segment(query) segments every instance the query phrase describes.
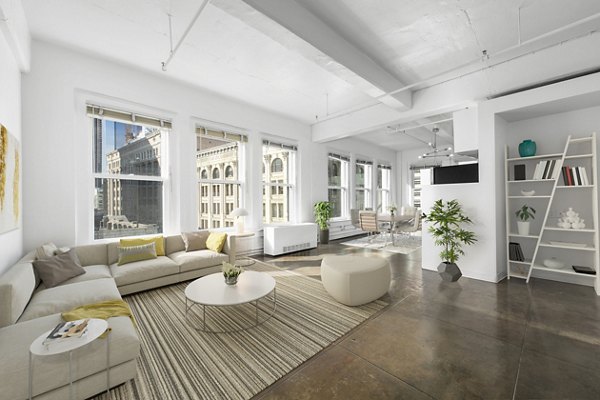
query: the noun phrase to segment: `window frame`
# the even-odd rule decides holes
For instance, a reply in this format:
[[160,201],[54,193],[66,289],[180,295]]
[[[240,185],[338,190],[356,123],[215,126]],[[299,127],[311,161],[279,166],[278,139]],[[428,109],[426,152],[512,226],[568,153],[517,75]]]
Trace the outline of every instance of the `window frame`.
[[[378,163],[377,166],[377,200],[381,199],[381,204],[377,204],[377,209],[381,208],[381,212],[384,213],[388,211],[387,209],[393,202],[391,194],[392,176],[392,168],[390,164]],[[387,179],[384,181],[382,173],[382,188],[379,187],[379,169],[384,170],[388,170],[389,172]]]
[[[361,210],[358,208],[357,199],[358,192],[364,192],[363,198],[364,197],[365,209],[372,209],[373,200],[372,196],[373,182],[372,184],[373,172],[373,163],[374,162],[357,158],[354,163],[354,194],[355,208]],[[365,168],[364,177],[365,182],[362,187],[358,187],[356,177],[357,177],[356,168],[360,165]]]
[[[263,225],[274,224],[291,224],[296,221],[297,195],[297,166],[299,158],[299,152],[297,144],[280,137],[270,137],[264,136],[261,141],[261,154],[260,159],[261,165],[261,185],[263,191],[261,195],[262,212],[261,221]],[[278,146],[283,151],[287,151],[293,155],[288,157],[287,168],[287,184],[278,180],[277,182],[265,181],[265,174],[270,174],[274,173],[272,169],[274,161],[281,158],[276,156],[269,161],[269,165],[266,165],[265,152],[265,147],[277,148]],[[287,217],[286,221],[278,220],[274,221],[272,216],[267,220],[267,211],[272,214],[273,205],[280,203],[270,203],[267,205],[265,201],[265,196],[286,196],[287,189],[287,200],[288,204]],[[283,168],[285,171],[285,164],[282,159]],[[280,214],[278,206],[276,214]],[[275,171],[276,174],[280,171]]]
[[[328,196],[328,200],[331,204],[331,200],[329,197],[329,190],[340,190],[340,198],[342,203],[340,206],[340,216],[330,218],[332,221],[349,219],[350,215],[349,189],[350,183],[350,157],[346,155],[342,155],[330,152],[328,153],[327,164],[328,165],[327,172]],[[340,185],[330,185],[329,164],[330,160],[339,160],[341,169],[340,174]]]
[[[213,165],[207,175],[207,179],[202,178],[202,168],[200,174],[195,173],[197,199],[195,210],[197,229],[219,229],[234,228],[234,219],[226,212],[229,208],[226,198],[236,194],[229,194],[230,185],[238,186],[237,195],[237,208],[234,201],[233,209],[245,207],[246,173],[245,163],[248,139],[248,135],[239,129],[199,122],[195,124],[194,134],[197,142],[199,136],[203,134],[214,139],[232,144],[235,143],[237,148],[237,159],[234,167],[225,163],[222,169]],[[227,177],[226,172],[229,167],[234,168],[233,178]],[[219,179],[213,179],[213,172],[216,168],[219,172]],[[224,201],[216,203],[212,200],[214,196],[220,197]],[[204,221],[202,216],[208,214],[207,225],[203,226]],[[204,187],[208,187],[207,196],[202,195]],[[214,212],[215,204],[219,204],[218,213]],[[193,157],[197,160],[199,151],[197,149]],[[203,203],[202,197],[208,197],[208,203]],[[203,204],[207,204],[207,212],[203,212]],[[214,218],[215,214],[223,218]],[[199,165],[196,161],[196,172]],[[215,189],[219,190],[215,196]],[[237,166],[237,178],[235,171]]]
[[[133,107],[128,104],[118,105],[111,105],[89,98],[77,97],[83,106],[85,112],[81,114],[81,118],[86,118],[85,131],[90,133],[82,136],[89,138],[86,142],[86,147],[91,150],[87,153],[91,162],[87,163],[90,172],[88,174],[91,190],[89,195],[90,201],[82,204],[79,200],[87,196],[78,196],[77,203],[81,206],[82,212],[86,212],[88,224],[78,224],[78,236],[82,242],[107,242],[118,238],[137,237],[158,234],[164,234],[171,227],[168,225],[169,193],[170,178],[169,149],[168,141],[172,131],[171,117],[156,117],[151,115],[159,115],[152,110]],[[96,179],[105,180],[130,181],[141,182],[161,182],[160,200],[161,204],[161,230],[156,233],[142,233],[138,235],[126,235],[97,238],[95,229]],[[139,126],[143,129],[152,127],[161,129],[161,135],[159,149],[147,150],[140,156],[140,160],[144,161],[158,156],[157,151],[160,151],[160,175],[152,175],[124,173],[97,172],[95,162],[96,143],[94,139],[95,123],[96,118],[102,120],[103,124],[108,121]],[[89,204],[92,204],[91,213],[89,211]],[[84,123],[78,126],[84,127]]]

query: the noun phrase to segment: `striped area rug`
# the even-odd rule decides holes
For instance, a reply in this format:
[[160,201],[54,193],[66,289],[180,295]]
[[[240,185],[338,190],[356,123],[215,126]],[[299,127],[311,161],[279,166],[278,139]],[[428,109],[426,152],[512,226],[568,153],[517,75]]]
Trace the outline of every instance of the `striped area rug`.
[[[249,269],[269,273],[276,279],[277,308],[273,317],[257,327],[236,333],[214,334],[195,330],[192,325],[201,326],[201,307],[194,307],[186,320],[184,312],[184,290],[188,283],[182,283],[124,297],[132,309],[138,324],[141,342],[141,355],[138,360],[137,378],[112,390],[110,399],[122,400],[147,399],[173,400],[190,399],[249,399],[307,360],[358,325],[384,308],[388,304],[380,300],[360,307],[349,307],[339,304],[326,293],[320,281],[256,261]],[[254,321],[256,308],[252,305],[221,308],[207,308],[207,321],[213,329],[236,328]],[[272,303],[269,297],[260,302],[260,317],[264,318],[271,309]],[[97,400],[107,398],[102,394]]]

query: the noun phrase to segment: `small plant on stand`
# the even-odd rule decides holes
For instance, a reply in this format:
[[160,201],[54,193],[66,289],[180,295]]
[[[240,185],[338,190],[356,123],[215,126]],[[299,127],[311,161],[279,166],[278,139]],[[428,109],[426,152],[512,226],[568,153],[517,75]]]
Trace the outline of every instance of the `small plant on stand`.
[[519,209],[515,213],[518,219],[517,223],[518,233],[519,235],[528,236],[530,229],[530,220],[534,220],[536,211],[535,209],[525,204]]
[[226,285],[235,285],[237,282],[239,276],[243,271],[242,267],[226,262],[222,262],[222,270],[225,280]]

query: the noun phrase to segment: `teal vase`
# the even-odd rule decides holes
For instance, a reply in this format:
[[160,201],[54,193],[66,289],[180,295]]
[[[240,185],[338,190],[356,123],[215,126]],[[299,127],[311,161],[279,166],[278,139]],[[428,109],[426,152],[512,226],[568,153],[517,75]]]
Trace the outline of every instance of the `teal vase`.
[[526,157],[535,156],[537,148],[536,145],[535,141],[534,141],[527,139],[520,143],[518,149],[519,149],[519,153],[521,157]]

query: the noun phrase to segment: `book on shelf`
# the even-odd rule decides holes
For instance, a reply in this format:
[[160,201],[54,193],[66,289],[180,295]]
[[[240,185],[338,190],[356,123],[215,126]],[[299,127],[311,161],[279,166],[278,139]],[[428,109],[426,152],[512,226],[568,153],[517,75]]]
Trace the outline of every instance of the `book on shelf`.
[[551,178],[552,179],[557,179],[559,178],[562,165],[562,160],[554,160],[555,162],[555,164]]
[[514,180],[525,180],[526,178],[526,168],[525,164],[518,164],[514,166]]
[[562,161],[560,160],[542,160],[537,163],[532,177],[533,180],[538,180],[555,179],[559,177],[561,171]]
[[573,167],[569,166],[565,166],[562,168],[563,182],[564,186],[577,186],[590,185],[589,179],[587,173],[586,168],[581,166]]
[[542,167],[542,162],[540,162],[536,164],[535,169],[533,172],[533,177],[530,179],[540,179],[541,175],[542,177],[540,170]]
[[47,346],[51,344],[75,338],[79,338],[83,336],[87,333],[87,327],[90,319],[85,319],[83,320],[60,322],[48,335],[44,340],[42,344]]
[[580,266],[572,265],[573,270],[578,273],[580,273],[592,275],[596,275],[596,271],[593,267],[585,266]]
[[567,171],[568,167],[564,166],[562,167],[562,171],[563,185],[565,186],[569,186],[569,180]]
[[541,179],[547,179],[548,170],[551,163],[551,160],[546,160],[548,161],[544,161],[544,169],[542,173]]
[[590,184],[586,170],[586,168],[584,167],[582,167],[582,173],[584,185],[590,185]]
[[524,256],[521,248],[519,243],[515,242],[509,242],[509,259],[512,261],[524,261]]
[[548,164],[547,175],[546,173],[545,179],[551,179],[552,175],[553,177],[553,172],[556,162],[556,160],[550,160]]

